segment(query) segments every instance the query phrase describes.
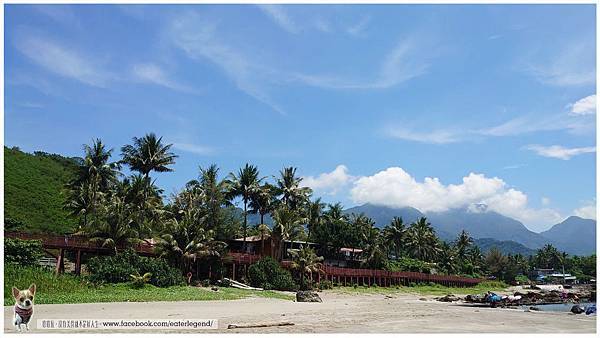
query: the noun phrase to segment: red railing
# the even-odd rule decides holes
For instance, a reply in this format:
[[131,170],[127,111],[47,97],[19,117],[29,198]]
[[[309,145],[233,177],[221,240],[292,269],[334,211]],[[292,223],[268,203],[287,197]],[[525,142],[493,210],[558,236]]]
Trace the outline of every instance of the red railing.
[[396,272],[372,269],[357,269],[336,267],[324,265],[323,271],[326,275],[330,275],[338,277],[354,277],[361,278],[359,277],[373,278],[400,278],[410,280],[428,282],[449,282],[467,284],[476,284],[482,281],[481,279],[447,275],[439,275],[415,272]]

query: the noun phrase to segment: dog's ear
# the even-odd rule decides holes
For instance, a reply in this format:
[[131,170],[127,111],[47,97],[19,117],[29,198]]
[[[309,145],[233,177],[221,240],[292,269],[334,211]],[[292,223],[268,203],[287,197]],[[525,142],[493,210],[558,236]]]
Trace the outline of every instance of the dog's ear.
[[13,286],[12,289],[12,293],[14,298],[18,298],[20,293],[20,290]]
[[29,288],[30,293],[33,295],[35,294],[36,290],[36,286],[35,284],[31,284]]

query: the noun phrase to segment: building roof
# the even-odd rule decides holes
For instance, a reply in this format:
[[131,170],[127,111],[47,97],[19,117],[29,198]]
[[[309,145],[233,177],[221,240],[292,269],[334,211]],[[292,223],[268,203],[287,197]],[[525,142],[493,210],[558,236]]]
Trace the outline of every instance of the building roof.
[[[254,236],[247,236],[246,238],[246,242],[260,242],[262,239],[267,240],[271,237],[268,235],[263,235],[265,236],[261,238],[261,235],[256,235]],[[244,237],[240,237],[242,238],[231,239],[234,241],[244,242]]]

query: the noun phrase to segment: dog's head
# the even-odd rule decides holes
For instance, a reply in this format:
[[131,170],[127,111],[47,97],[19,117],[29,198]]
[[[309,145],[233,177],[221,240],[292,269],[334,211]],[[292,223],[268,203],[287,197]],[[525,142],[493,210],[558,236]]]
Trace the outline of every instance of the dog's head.
[[29,288],[25,290],[20,290],[15,287],[12,288],[12,293],[16,303],[18,306],[24,309],[28,309],[33,306],[34,298],[36,290],[36,285],[32,283]]

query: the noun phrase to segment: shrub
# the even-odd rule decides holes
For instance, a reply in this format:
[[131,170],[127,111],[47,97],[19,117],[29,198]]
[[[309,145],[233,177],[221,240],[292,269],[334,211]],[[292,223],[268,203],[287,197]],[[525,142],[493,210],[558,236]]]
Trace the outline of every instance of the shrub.
[[255,287],[260,287],[267,290],[272,289],[277,290],[292,291],[297,289],[297,286],[293,280],[290,272],[282,268],[277,261],[270,257],[264,257],[249,267],[248,272],[249,284]]
[[332,289],[333,287],[333,285],[331,281],[327,280],[323,280],[318,283],[318,289],[323,290]]
[[385,270],[390,271],[403,271],[414,272],[431,273],[432,267],[433,269],[433,264],[419,260],[406,257],[402,257],[395,261],[389,261],[386,263]]
[[38,240],[26,240],[6,238],[4,240],[4,259],[5,263],[15,263],[21,265],[36,265],[38,261],[43,255],[42,242]]
[[96,284],[101,283],[121,283],[130,281],[130,275],[151,273],[149,283],[159,287],[164,287],[184,284],[184,279],[179,270],[168,265],[164,260],[156,258],[141,257],[135,253],[132,249],[128,249],[113,256],[94,257],[89,260],[87,268],[90,273],[90,281]]

